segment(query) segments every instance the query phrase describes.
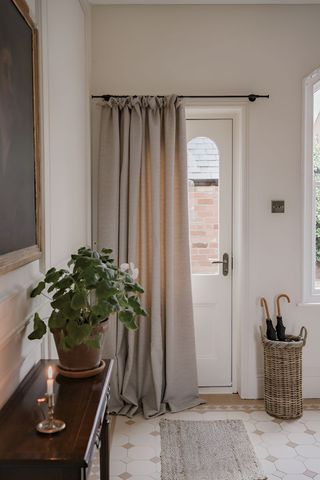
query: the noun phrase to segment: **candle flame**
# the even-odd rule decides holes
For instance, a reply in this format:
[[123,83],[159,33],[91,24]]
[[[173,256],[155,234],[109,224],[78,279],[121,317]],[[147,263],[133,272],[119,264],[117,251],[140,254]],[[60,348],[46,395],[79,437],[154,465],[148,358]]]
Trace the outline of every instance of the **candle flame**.
[[48,379],[52,379],[53,377],[53,370],[51,366],[49,366],[48,369]]

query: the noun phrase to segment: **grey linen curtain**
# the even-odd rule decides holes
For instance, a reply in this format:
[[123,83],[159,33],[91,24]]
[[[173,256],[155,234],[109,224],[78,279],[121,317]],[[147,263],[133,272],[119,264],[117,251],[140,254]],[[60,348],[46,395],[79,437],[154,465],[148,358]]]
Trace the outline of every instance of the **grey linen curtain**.
[[130,416],[141,410],[146,418],[169,411],[179,411],[199,404],[197,381],[191,287],[187,199],[187,166],[185,120],[184,108],[181,100],[174,96],[162,98],[155,97],[113,98],[100,105],[98,167],[97,230],[98,248],[112,247],[117,263],[132,262],[139,268],[139,281],[145,289],[142,300],[149,316],[139,318],[139,331],[128,331],[114,318],[110,323],[107,350],[115,355],[115,369],[112,382],[111,411]]

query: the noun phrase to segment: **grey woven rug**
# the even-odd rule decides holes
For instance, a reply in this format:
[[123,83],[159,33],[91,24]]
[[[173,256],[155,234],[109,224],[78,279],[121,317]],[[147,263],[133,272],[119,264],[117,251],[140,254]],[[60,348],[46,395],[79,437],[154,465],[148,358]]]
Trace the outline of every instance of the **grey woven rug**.
[[160,420],[161,444],[161,480],[263,480],[268,478],[263,474],[242,420],[194,421],[170,420]]

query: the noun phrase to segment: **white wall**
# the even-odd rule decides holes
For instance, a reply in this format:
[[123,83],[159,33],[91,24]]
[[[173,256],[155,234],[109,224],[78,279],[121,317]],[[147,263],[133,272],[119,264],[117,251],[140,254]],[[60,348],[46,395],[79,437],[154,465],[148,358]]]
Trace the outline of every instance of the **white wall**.
[[45,182],[47,192],[45,210],[46,220],[45,251],[46,265],[62,264],[75,249],[90,242],[90,178],[89,147],[89,113],[87,38],[87,27],[86,10],[79,0],[42,0],[42,5],[43,73],[44,115]]
[[29,300],[29,294],[33,285],[40,279],[41,272],[53,265],[63,264],[70,253],[79,247],[90,242],[90,175],[88,113],[89,102],[88,89],[87,40],[86,10],[85,3],[75,0],[62,1],[29,0],[30,12],[39,28],[41,47],[41,60],[40,71],[42,83],[42,145],[43,149],[42,162],[42,182],[44,213],[44,238],[45,252],[41,261],[34,262],[0,277],[0,406],[4,403],[30,368],[47,350],[40,342],[30,341],[26,338],[32,329],[32,314],[38,308],[44,316],[48,305],[39,299]]
[[[282,307],[289,332],[297,332],[300,325],[305,325],[310,333],[304,353],[304,395],[320,397],[320,306],[296,306],[301,300],[302,257],[301,252],[302,227],[301,208],[301,161],[302,79],[320,65],[319,47],[320,43],[320,5],[295,6],[189,6],[176,6],[101,6],[93,8],[92,39],[92,89],[94,93],[133,94],[158,94],[177,93],[189,95],[270,93],[270,100],[261,100],[249,105],[248,134],[248,163],[249,273],[247,322],[240,327],[246,334],[243,364],[246,381],[242,386],[242,395],[250,399],[262,395],[262,349],[256,333],[263,317],[259,303],[260,296],[266,296],[271,302],[276,294],[286,292],[292,297],[292,305]],[[285,199],[287,212],[283,215],[270,213],[270,199]]]

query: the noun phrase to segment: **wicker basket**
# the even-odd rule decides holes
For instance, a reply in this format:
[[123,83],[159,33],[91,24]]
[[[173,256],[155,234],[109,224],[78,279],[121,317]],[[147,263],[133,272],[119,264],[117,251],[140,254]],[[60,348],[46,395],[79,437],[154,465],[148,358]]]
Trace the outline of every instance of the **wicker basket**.
[[302,348],[306,345],[307,332],[306,328],[302,327],[297,341],[286,342],[274,341],[268,340],[261,330],[262,341],[264,348],[264,393],[265,409],[267,413],[275,417],[285,419],[293,419],[302,416],[303,412],[302,387]]

